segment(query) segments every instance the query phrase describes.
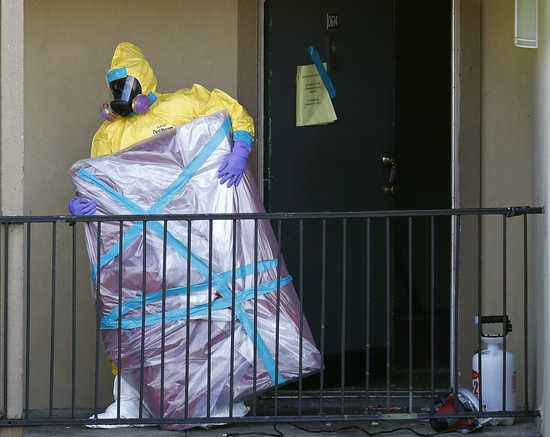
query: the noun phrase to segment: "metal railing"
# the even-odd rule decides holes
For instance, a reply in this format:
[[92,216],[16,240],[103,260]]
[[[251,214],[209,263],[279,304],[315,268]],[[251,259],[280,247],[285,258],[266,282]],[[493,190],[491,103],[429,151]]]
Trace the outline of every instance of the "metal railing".
[[[336,213],[279,213],[68,217],[64,216],[30,217],[0,217],[3,243],[2,283],[3,289],[2,342],[3,406],[8,406],[8,368],[11,362],[7,346],[12,327],[8,324],[10,228],[25,226],[25,258],[22,266],[26,279],[24,334],[24,408],[22,417],[10,417],[4,413],[0,426],[19,426],[45,424],[186,424],[232,422],[288,422],[345,420],[426,419],[437,418],[534,416],[538,414],[529,403],[528,298],[528,215],[544,213],[542,208],[521,207],[514,208],[384,211]],[[151,411],[153,418],[144,417],[144,388],[147,293],[141,293],[141,330],[139,418],[121,419],[120,404],[115,419],[97,418],[104,401],[99,392],[105,375],[101,375],[101,330],[100,310],[96,307],[95,326],[83,326],[88,344],[77,343],[80,314],[94,312],[93,305],[83,309],[76,304],[80,295],[89,291],[78,288],[78,251],[83,245],[77,234],[83,225],[95,223],[97,227],[96,296],[100,294],[102,225],[119,223],[119,254],[123,253],[124,223],[141,223],[143,232],[143,291],[147,280],[147,227],[152,221],[163,224],[162,291],[162,334],[160,350],[160,411]],[[476,223],[476,232],[466,237],[474,240],[477,253],[476,294],[478,320],[501,323],[503,332],[508,329],[507,254],[508,222],[522,217],[523,262],[522,297],[524,319],[522,351],[524,405],[513,411],[506,410],[506,335],[503,342],[502,410],[487,412],[482,410],[459,413],[437,413],[435,405],[441,395],[459,390],[459,317],[471,317],[459,314],[462,248],[461,221],[470,215]],[[187,224],[186,261],[181,266],[187,270],[185,313],[185,339],[190,340],[192,247],[194,243],[193,223],[206,223],[208,252],[208,276],[205,287],[209,296],[205,312],[208,327],[208,370],[206,379],[207,403],[205,416],[192,416],[188,411],[189,386],[185,385],[185,409],[181,417],[165,417],[165,352],[167,284],[166,279],[168,225],[175,221]],[[268,220],[273,227],[278,245],[278,259],[287,258],[289,272],[298,276],[294,281],[299,301],[299,367],[297,377],[287,381],[284,388],[279,385],[279,343],[281,276],[281,263],[277,264],[276,302],[274,363],[276,376],[270,389],[258,390],[256,381],[259,364],[258,336],[258,223]],[[218,221],[232,221],[232,259],[230,303],[223,308],[231,310],[230,370],[227,377],[230,382],[229,415],[211,416],[211,384],[212,316],[214,301],[211,291],[216,288],[212,268],[213,224]],[[238,308],[236,244],[238,224],[243,221],[254,222],[253,316],[253,389],[246,402],[251,408],[245,417],[234,417],[234,384],[235,330],[240,321],[236,314]],[[502,312],[496,319],[482,319],[482,219],[490,216],[502,219]],[[429,289],[423,291],[429,298],[427,365],[423,365],[424,382],[416,383],[415,325],[414,274],[417,263],[423,264]],[[48,374],[47,381],[33,382],[33,371],[38,364],[32,348],[32,336],[47,327],[30,325],[37,322],[30,313],[36,298],[50,289],[49,315],[42,307],[42,322],[49,322],[49,362],[40,361],[41,375]],[[323,362],[317,375],[303,376],[302,362],[305,321],[314,313],[317,326],[311,326]],[[448,316],[454,327],[447,341],[436,343],[436,290],[442,290],[450,296]],[[408,332],[396,333],[393,323],[396,275],[400,276],[401,286],[408,301]],[[444,266],[454,272],[444,284],[438,277],[436,265],[441,254],[436,254],[438,225],[442,227],[454,254]],[[118,281],[117,356],[115,360],[118,374],[122,373],[122,345],[124,341],[122,282],[122,254],[118,259]],[[93,375],[93,402],[78,399],[77,367],[86,365]],[[350,333],[361,330],[364,344],[358,377],[346,346]],[[312,269],[317,275],[315,286],[318,299],[311,308],[304,304],[304,292],[308,287],[304,264],[314,256],[317,260]],[[355,289],[359,276],[363,278],[364,308],[356,310],[362,313],[362,327],[349,313],[351,288]],[[33,233],[35,228],[49,226],[51,252],[33,253]],[[37,256],[43,265],[49,265],[51,285],[35,284],[31,264],[36,265]],[[70,351],[70,375],[56,375],[56,350]],[[64,318],[71,340],[59,345],[59,309],[62,304],[71,313]],[[59,407],[55,402],[56,385],[62,377],[70,379],[70,393]],[[448,348],[448,368],[436,370],[436,348]],[[350,255],[350,240],[364,248],[360,269]],[[404,236],[407,241],[402,241],[404,268],[400,268],[394,252],[396,236]],[[340,351],[330,352],[335,361],[327,362],[327,335],[333,332]],[[59,271],[69,271],[70,281],[63,281],[64,295],[71,296],[70,301],[60,302]],[[190,377],[189,341],[185,342],[181,372]],[[47,401],[32,401],[36,385],[48,386]],[[378,335],[377,358],[384,356],[382,371],[373,364],[374,350],[373,335]],[[383,313],[384,333],[370,321],[373,311]],[[78,363],[81,348],[93,352],[93,363]],[[479,323],[477,330],[478,366],[482,374],[481,349],[482,327]],[[415,258],[414,245],[419,239],[426,243],[421,259]],[[381,292],[386,293],[382,306],[374,307],[373,294]],[[314,229],[317,236],[308,235],[308,241],[317,240],[312,253],[304,237],[309,229]],[[391,348],[406,337],[408,349],[397,352]],[[59,247],[60,227],[70,245]],[[422,235],[413,234],[414,224],[424,222]],[[406,363],[400,371],[391,366],[397,358]],[[483,381],[479,379],[479,405],[483,405]],[[326,307],[330,295],[330,302],[340,301],[340,308]],[[285,232],[291,224],[296,226],[285,240]],[[68,260],[68,265],[60,266],[60,260]],[[456,231],[451,235],[452,222]],[[289,256],[292,248],[298,252]]]

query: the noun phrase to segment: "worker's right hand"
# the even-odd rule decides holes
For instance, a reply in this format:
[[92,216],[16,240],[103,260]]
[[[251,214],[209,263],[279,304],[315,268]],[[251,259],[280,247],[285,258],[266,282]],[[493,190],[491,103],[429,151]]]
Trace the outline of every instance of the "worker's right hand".
[[68,209],[71,214],[75,216],[82,216],[93,215],[97,209],[96,204],[93,200],[80,197],[73,197],[68,204]]

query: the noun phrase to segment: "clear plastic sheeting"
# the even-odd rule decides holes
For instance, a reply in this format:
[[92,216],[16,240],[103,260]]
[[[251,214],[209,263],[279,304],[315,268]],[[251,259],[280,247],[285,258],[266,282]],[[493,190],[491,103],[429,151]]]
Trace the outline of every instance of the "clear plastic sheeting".
[[[257,220],[257,269],[255,265],[255,220],[237,220],[147,221],[145,233],[142,221],[124,221],[120,240],[120,221],[102,222],[100,232],[100,268],[98,273],[98,223],[86,223],[86,242],[92,270],[92,286],[101,322],[101,331],[106,353],[122,370],[125,378],[139,393],[142,374],[141,357],[143,352],[144,404],[154,417],[175,418],[198,418],[207,416],[207,402],[211,403],[209,416],[223,417],[229,414],[230,404],[249,398],[253,393],[254,369],[254,337],[257,343],[256,390],[261,391],[298,377],[300,373],[300,346],[302,350],[301,372],[304,376],[319,369],[322,361],[304,317],[300,342],[301,310],[291,278],[282,259],[278,259],[277,241],[268,220]],[[238,187],[220,185],[216,176],[217,169],[231,149],[231,122],[226,112],[198,118],[163,135],[152,137],[115,154],[78,161],[69,171],[77,195],[96,200],[98,215],[232,213],[263,212],[257,188],[248,169]],[[254,274],[257,270],[257,334],[254,333]],[[231,370],[232,318],[234,310],[233,365]],[[277,304],[279,308],[278,353],[276,346]],[[145,318],[142,318],[143,289],[146,293]],[[167,429],[183,429],[190,425],[166,425]],[[122,316],[119,320],[119,295],[122,296]],[[143,281],[144,254],[146,268],[145,285]],[[210,388],[207,383],[210,357]],[[119,351],[119,325],[122,331]],[[99,296],[95,293],[99,279]],[[122,245],[122,261],[118,252]]]

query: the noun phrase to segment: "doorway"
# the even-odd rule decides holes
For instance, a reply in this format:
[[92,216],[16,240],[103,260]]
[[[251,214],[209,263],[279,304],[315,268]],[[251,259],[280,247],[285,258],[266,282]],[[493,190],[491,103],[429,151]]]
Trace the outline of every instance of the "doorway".
[[[451,208],[451,73],[452,69],[451,0],[426,0],[420,3],[401,0],[306,0],[296,3],[289,0],[266,0],[264,12],[264,100],[264,198],[267,211],[361,211]],[[364,383],[366,362],[365,347],[370,347],[369,370],[374,382],[385,380],[388,357],[393,382],[406,381],[409,363],[409,314],[412,309],[414,381],[427,386],[431,371],[429,343],[432,315],[430,272],[430,223],[428,218],[415,218],[409,230],[408,217],[374,220],[371,224],[371,292],[368,303],[366,292],[366,250],[367,228],[364,222],[351,220],[347,223],[345,244],[341,223],[327,221],[327,264],[339,266],[327,280],[327,307],[335,309],[325,319],[325,377],[328,385],[338,385],[342,379],[339,368],[345,349],[345,383],[352,386]],[[299,226],[282,226],[283,255],[290,271],[303,288],[305,314],[319,345],[322,324],[319,299],[321,238],[320,224],[308,226],[307,220],[302,231],[304,263],[300,265]],[[311,45],[316,47],[336,87],[336,96],[333,101],[338,120],[328,125],[295,127],[296,65],[312,64],[307,48]],[[433,305],[435,327],[435,366],[439,385],[448,386],[450,305],[451,222],[447,219],[435,219],[435,297]],[[388,190],[391,168],[383,165],[383,155],[396,163],[394,191]],[[409,231],[412,245],[412,306],[409,294]],[[342,308],[341,293],[344,270],[346,278],[346,308]],[[343,322],[347,332],[344,348],[338,334]],[[337,17],[337,27],[327,30],[327,17]],[[341,264],[345,247],[346,265]]]

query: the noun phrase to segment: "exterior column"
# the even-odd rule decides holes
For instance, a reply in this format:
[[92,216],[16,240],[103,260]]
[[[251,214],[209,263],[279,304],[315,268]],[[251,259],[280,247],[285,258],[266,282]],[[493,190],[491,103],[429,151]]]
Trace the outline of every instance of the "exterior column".
[[[10,215],[24,215],[24,78],[23,74],[24,54],[24,0],[1,0],[0,18],[1,94],[0,116],[1,120],[0,171],[1,214],[5,216]],[[4,314],[5,294],[7,289],[7,334],[2,327],[2,342],[7,340],[7,387],[2,387],[2,392],[7,389],[7,405],[4,405],[4,393],[2,397],[2,409],[10,419],[22,418],[24,411],[24,346],[25,342],[24,323],[25,293],[24,256],[24,225],[9,225],[8,268],[8,280],[7,284],[2,281],[4,287],[1,291],[2,297],[2,314]],[[22,428],[0,428],[0,436],[22,436]],[[2,354],[1,369],[4,377],[4,361],[6,357]],[[5,230],[2,229],[2,246],[5,242]],[[2,265],[2,275],[6,273]]]
[[[481,208],[481,35],[480,28],[481,20],[482,0],[453,0],[453,208]],[[458,374],[457,386],[471,389],[471,360],[473,352],[477,346],[477,328],[473,321],[477,310],[477,217],[465,216],[461,219],[460,233],[459,272],[453,270],[453,283],[455,274],[459,277],[458,290],[452,290],[458,292],[458,326],[451,320],[452,336],[451,357],[454,355],[454,341],[458,342],[457,358]],[[455,267],[456,251],[453,247],[452,258]],[[451,359],[451,379],[454,375],[453,360]],[[450,308],[454,309],[454,293]]]

